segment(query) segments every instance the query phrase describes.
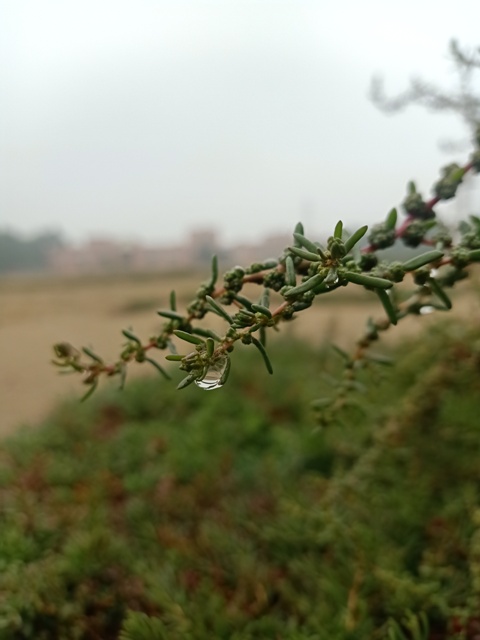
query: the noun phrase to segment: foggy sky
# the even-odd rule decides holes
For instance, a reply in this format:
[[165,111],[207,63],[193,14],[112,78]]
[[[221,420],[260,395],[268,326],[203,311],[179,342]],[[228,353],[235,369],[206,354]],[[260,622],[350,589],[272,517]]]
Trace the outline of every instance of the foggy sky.
[[[367,0],[321,1],[283,0],[4,0],[0,5],[0,227],[31,233],[44,228],[62,231],[76,241],[98,234],[155,243],[178,241],[192,228],[215,227],[223,240],[251,239],[271,231],[289,231],[300,218],[313,232],[327,234],[340,216],[348,226],[377,221],[402,200],[407,181],[414,178],[427,195],[442,163],[466,160],[467,152],[446,156],[439,149],[438,140],[467,138],[467,133],[454,117],[427,114],[417,107],[391,118],[379,113],[366,98],[372,74],[382,73],[392,94],[403,89],[415,73],[448,86],[455,80],[446,54],[448,42],[453,36],[470,46],[479,44],[480,3],[476,0],[459,0],[455,3]],[[478,189],[466,192],[451,212],[479,206]]]

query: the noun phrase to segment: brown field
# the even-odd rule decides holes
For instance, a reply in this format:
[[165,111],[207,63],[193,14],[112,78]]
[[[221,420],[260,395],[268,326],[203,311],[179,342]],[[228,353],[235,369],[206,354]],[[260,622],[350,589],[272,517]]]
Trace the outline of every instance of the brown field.
[[[156,275],[67,279],[11,277],[0,279],[0,351],[3,357],[0,372],[0,434],[10,433],[17,425],[39,423],[58,401],[72,394],[78,397],[84,392],[78,376],[60,376],[50,362],[53,355],[52,346],[57,341],[67,341],[77,346],[90,346],[109,361],[117,356],[123,340],[119,330],[131,327],[143,339],[155,334],[162,320],[154,310],[167,307],[171,288],[176,289],[179,309],[193,296],[196,286],[209,275]],[[319,344],[326,340],[332,340],[345,347],[351,347],[360,334],[369,315],[382,316],[383,310],[374,295],[357,288],[351,287],[334,292],[282,328],[282,334],[300,336]],[[478,287],[463,283],[454,291],[454,315],[478,319],[480,307]],[[430,316],[426,318],[408,318],[390,333],[393,340],[415,332],[436,318]],[[156,374],[145,365],[132,364],[130,373]]]

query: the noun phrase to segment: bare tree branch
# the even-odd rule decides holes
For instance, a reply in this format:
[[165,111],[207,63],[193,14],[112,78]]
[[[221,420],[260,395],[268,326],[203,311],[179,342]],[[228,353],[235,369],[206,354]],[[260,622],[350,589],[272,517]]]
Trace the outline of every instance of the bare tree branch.
[[377,108],[388,114],[397,113],[411,105],[417,104],[431,111],[440,112],[450,112],[460,116],[471,132],[480,124],[480,94],[476,93],[472,85],[474,72],[480,69],[480,47],[471,51],[462,50],[456,41],[452,40],[450,44],[450,54],[455,64],[458,78],[458,86],[452,90],[445,90],[420,78],[411,78],[409,88],[393,97],[386,96],[383,77],[376,76],[372,80],[369,93],[370,98]]

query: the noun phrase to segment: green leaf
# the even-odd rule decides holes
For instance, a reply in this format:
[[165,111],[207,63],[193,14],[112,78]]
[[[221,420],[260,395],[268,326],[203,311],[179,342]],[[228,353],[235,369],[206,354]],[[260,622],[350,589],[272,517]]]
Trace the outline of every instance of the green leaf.
[[176,294],[174,290],[172,290],[170,294],[170,307],[173,312],[177,311],[176,310]]
[[266,270],[275,268],[278,264],[278,260],[273,258],[267,260],[262,263],[261,262],[263,269],[265,269]]
[[125,386],[127,374],[127,368],[124,363],[120,368],[119,371],[120,377],[120,381],[119,390],[123,390]]
[[343,222],[340,220],[339,220],[336,225],[334,231],[334,237],[340,239],[342,239],[343,229]]
[[93,395],[98,386],[98,379],[95,379],[86,393],[81,397],[80,402],[83,402]]
[[444,256],[444,252],[437,250],[433,250],[415,257],[409,260],[402,265],[406,271],[413,271],[421,267],[431,263],[436,262]]
[[322,259],[318,252],[314,253],[310,251],[293,246],[288,247],[290,252],[306,260],[316,262],[320,262]]
[[301,234],[303,237],[304,231],[304,227],[302,223],[300,222],[298,222],[295,227],[294,234]]
[[426,220],[422,221],[422,225],[424,230],[427,231],[433,228],[438,225],[438,221],[435,219],[428,219],[430,220]]
[[129,330],[122,330],[122,334],[127,338],[130,340],[134,341],[136,343],[141,346],[141,342],[139,338]]
[[211,338],[220,343],[221,339],[221,338],[217,333],[210,329],[205,329],[201,327],[193,327],[190,333],[201,336],[205,338]]
[[217,281],[218,277],[218,259],[216,255],[215,254],[212,258],[211,268],[212,272],[212,273],[210,281],[209,286],[213,288],[215,285]]
[[260,299],[259,304],[268,309],[270,306],[270,291],[266,286],[263,290],[262,295]]
[[190,374],[183,378],[177,386],[177,390],[180,390],[188,386],[194,382],[196,378],[196,376],[192,374]]
[[266,345],[266,328],[263,324],[259,329],[259,333],[260,339],[261,344],[265,347]]
[[82,351],[89,357],[93,360],[100,364],[103,364],[104,362],[102,358],[96,354],[90,349],[86,347],[82,347]]
[[352,283],[369,287],[377,289],[388,289],[394,286],[392,282],[383,278],[368,275],[361,273],[350,272],[346,272],[344,275],[345,279]]
[[165,359],[169,361],[182,361],[185,356],[178,354],[169,354],[165,356]]
[[293,234],[297,244],[298,245],[311,252],[315,254],[319,253],[323,260],[325,256],[321,247],[308,239],[302,234],[293,233]]
[[480,261],[480,249],[477,249],[469,251],[468,256],[469,261],[476,262],[476,261]]
[[446,309],[452,309],[452,303],[449,297],[441,286],[435,278],[431,278],[427,281],[432,291],[446,307]]
[[153,359],[149,357],[144,357],[144,361],[148,362],[157,369],[158,372],[167,379],[170,380],[171,376],[160,366],[158,362],[157,362]]
[[387,292],[382,289],[377,289],[376,292],[379,297],[382,304],[385,310],[390,321],[394,325],[396,325],[398,321],[397,313]]
[[267,370],[270,374],[273,374],[273,370],[272,365],[265,349],[265,348],[261,342],[254,337],[252,335],[252,344],[254,344],[260,352],[261,353],[265,363]]
[[324,283],[327,285],[331,285],[337,283],[339,279],[338,276],[338,272],[337,268],[333,267],[329,269],[329,270],[326,277],[325,276]]
[[213,354],[215,347],[215,343],[213,339],[209,337],[206,341],[206,354],[209,359]]
[[392,208],[388,215],[387,216],[385,223],[385,227],[389,230],[393,230],[395,228],[397,221],[398,216],[396,208]]
[[179,338],[183,340],[192,344],[199,345],[204,345],[204,340],[192,334],[185,331],[179,330],[174,330],[173,333]]
[[312,303],[311,301],[294,301],[291,305],[293,310],[297,312],[299,312],[311,307]]
[[316,274],[310,278],[305,282],[293,288],[285,293],[285,298],[293,297],[297,295],[300,295],[309,291],[323,282],[325,278],[325,274]]
[[215,312],[226,320],[229,324],[233,324],[233,319],[223,308],[215,299],[208,295],[206,295],[206,299],[212,308]]
[[169,319],[176,320],[184,321],[184,317],[178,313],[172,310],[173,311],[167,310],[161,310],[157,311],[157,314],[161,316]]
[[285,276],[286,284],[290,286],[295,286],[296,282],[296,274],[293,260],[291,256],[287,256],[285,262],[286,271]]
[[260,313],[268,318],[272,318],[272,314],[270,310],[264,306],[259,304],[252,304],[252,311]]
[[246,309],[242,309],[237,312],[234,318],[234,324],[231,326],[238,327],[244,327],[249,325],[253,322],[255,322],[255,316],[254,312]]
[[356,244],[358,243],[368,230],[368,224],[360,228],[351,235],[344,243],[346,253],[349,253]]
[[253,303],[247,298],[237,293],[234,293],[234,299],[241,304],[248,310],[252,310],[251,309]]
[[457,169],[450,173],[449,178],[451,180],[458,183],[462,182],[464,176],[466,172],[465,168],[461,167],[457,168]]

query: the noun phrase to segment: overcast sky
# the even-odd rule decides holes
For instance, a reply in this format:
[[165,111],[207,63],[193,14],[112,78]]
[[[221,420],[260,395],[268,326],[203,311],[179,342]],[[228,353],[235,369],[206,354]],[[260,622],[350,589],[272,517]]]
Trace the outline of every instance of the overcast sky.
[[[448,86],[455,81],[446,48],[452,36],[469,46],[480,44],[480,0],[458,0],[454,3],[435,0],[342,0],[0,0],[0,227],[31,233],[47,228],[61,231],[75,241],[98,235],[160,243],[181,240],[192,229],[216,227],[222,240],[253,239],[268,232],[290,231],[300,218],[315,233],[329,233],[340,216],[348,226],[377,221],[402,200],[407,180],[414,178],[427,194],[442,162],[467,159],[467,152],[445,157],[437,143],[444,138],[461,139],[468,135],[454,117],[429,115],[417,107],[390,118],[378,112],[366,98],[372,74],[382,73],[391,93],[405,88],[411,75],[420,75]],[[478,191],[464,195],[459,205],[479,208]]]

